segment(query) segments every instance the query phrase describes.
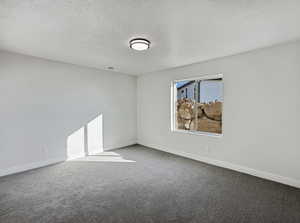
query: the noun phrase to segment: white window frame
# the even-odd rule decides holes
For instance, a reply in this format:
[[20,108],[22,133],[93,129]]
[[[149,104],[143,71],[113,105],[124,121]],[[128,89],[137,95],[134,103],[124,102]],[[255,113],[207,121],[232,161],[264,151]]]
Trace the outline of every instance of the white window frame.
[[[217,133],[214,133],[199,131],[188,130],[176,129],[176,110],[177,94],[177,90],[175,86],[176,83],[181,81],[200,80],[205,80],[221,78],[223,82],[224,80],[223,74],[214,74],[212,75],[200,75],[195,77],[182,79],[173,80],[171,83],[171,132],[176,133],[182,133],[194,135],[217,137],[219,138],[223,136],[223,116],[222,118],[222,132],[221,134]],[[222,91],[223,97],[223,108],[224,106],[224,81],[223,84],[223,93]],[[223,111],[222,114],[223,115]]]

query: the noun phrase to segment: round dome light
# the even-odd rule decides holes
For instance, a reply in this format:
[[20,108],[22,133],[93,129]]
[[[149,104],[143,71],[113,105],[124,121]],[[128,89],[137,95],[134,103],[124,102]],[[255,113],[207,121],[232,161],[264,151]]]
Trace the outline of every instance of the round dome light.
[[140,51],[141,51],[149,49],[150,45],[150,41],[146,40],[148,39],[139,38],[135,38],[135,39],[130,40],[129,45],[131,46],[129,47],[135,50]]

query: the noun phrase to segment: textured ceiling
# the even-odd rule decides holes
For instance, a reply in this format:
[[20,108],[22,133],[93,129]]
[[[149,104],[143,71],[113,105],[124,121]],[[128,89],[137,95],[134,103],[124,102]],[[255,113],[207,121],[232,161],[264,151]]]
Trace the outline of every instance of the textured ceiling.
[[[188,64],[210,59],[238,53],[279,43],[300,38],[300,0],[294,0],[145,0],[0,0],[0,49],[60,61],[97,68],[105,69],[109,66],[115,67],[115,71],[137,75]],[[134,37],[143,37],[148,39],[153,43],[149,51],[137,52],[128,48],[128,41]]]

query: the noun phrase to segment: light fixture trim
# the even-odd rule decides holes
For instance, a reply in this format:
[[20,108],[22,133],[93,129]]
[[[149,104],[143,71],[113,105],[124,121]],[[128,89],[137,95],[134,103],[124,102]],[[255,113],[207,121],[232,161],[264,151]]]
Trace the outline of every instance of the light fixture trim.
[[131,40],[130,40],[129,44],[130,48],[138,51],[141,51],[149,49],[150,47],[151,42],[148,40],[144,38],[135,38]]

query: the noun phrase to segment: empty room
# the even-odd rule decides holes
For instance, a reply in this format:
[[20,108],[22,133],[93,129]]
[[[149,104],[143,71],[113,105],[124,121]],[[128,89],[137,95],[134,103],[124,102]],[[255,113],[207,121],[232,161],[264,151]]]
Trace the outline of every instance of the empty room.
[[132,0],[0,0],[0,223],[246,223],[300,223],[300,116],[300,0],[162,0],[158,1]]

